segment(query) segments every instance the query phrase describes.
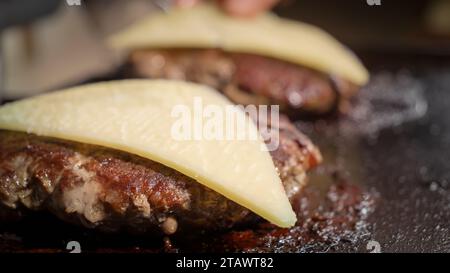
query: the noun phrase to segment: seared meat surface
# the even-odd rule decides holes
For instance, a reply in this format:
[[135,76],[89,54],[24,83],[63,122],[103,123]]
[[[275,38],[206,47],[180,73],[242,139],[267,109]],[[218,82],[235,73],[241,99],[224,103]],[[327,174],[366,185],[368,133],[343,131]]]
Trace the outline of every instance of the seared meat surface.
[[[64,220],[90,227],[108,230],[128,229],[134,231],[162,231],[167,234],[192,228],[209,229],[224,229],[256,218],[248,210],[180,173],[156,162],[123,152],[97,146],[9,131],[0,131],[0,210],[12,209],[18,212],[30,210],[49,210]],[[305,171],[316,165],[321,159],[319,152],[289,121],[282,119],[280,123],[280,147],[271,153],[275,165],[278,169],[287,193],[290,198],[300,191],[305,182]]]
[[128,63],[129,70],[127,72],[129,77],[163,78],[185,80],[205,84],[218,89],[238,104],[275,104],[280,105],[282,110],[290,115],[309,114],[325,114],[342,105],[357,92],[358,87],[343,79],[293,64],[270,58],[251,54],[235,53],[228,53],[213,49],[169,49],[165,50],[137,50],[131,54]]

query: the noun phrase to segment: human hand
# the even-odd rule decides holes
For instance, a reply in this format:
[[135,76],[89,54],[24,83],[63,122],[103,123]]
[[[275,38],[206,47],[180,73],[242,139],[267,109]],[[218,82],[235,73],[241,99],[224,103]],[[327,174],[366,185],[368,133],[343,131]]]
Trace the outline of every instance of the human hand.
[[[223,10],[231,15],[241,17],[252,17],[272,8],[281,0],[216,0],[217,3]],[[197,4],[203,0],[175,0],[175,4],[182,7],[191,7]]]

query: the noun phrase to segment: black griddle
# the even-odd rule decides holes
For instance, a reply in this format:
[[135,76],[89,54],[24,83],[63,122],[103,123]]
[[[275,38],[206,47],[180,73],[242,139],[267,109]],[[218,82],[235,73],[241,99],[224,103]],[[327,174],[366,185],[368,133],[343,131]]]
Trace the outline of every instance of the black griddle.
[[[376,139],[364,138],[360,144],[365,175],[363,183],[370,187],[375,187],[379,193],[380,202],[372,218],[373,227],[372,238],[380,242],[383,252],[450,252],[450,88],[450,58],[445,55],[436,55],[429,51],[414,54],[397,51],[366,54],[366,61],[375,73],[408,73],[423,90],[423,97],[427,104],[427,110],[424,116],[380,131]],[[404,93],[410,90],[397,90]]]

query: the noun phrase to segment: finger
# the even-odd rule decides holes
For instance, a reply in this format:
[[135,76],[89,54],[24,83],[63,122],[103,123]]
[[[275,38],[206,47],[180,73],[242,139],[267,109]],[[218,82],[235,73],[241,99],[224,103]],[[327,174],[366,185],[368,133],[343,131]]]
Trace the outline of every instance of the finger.
[[270,9],[277,4],[281,0],[218,0],[219,3],[224,10],[228,13],[235,16],[247,17],[251,17]]
[[193,6],[202,1],[200,0],[174,0],[175,7],[176,6],[182,7],[184,8],[188,8]]

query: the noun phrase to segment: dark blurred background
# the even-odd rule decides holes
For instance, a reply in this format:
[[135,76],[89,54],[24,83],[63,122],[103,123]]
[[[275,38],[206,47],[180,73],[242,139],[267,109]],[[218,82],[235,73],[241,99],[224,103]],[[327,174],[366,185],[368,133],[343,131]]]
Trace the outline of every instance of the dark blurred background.
[[312,1],[304,0],[286,2],[284,6],[278,9],[279,13],[290,18],[302,20],[319,26],[330,32],[342,41],[355,48],[372,49],[377,49],[381,47],[414,49],[432,48],[442,50],[446,52],[450,49],[449,45],[450,31],[450,1],[444,0],[417,0],[413,1],[403,0],[381,0],[379,5],[369,5],[367,0],[347,0],[343,1],[333,0]]

